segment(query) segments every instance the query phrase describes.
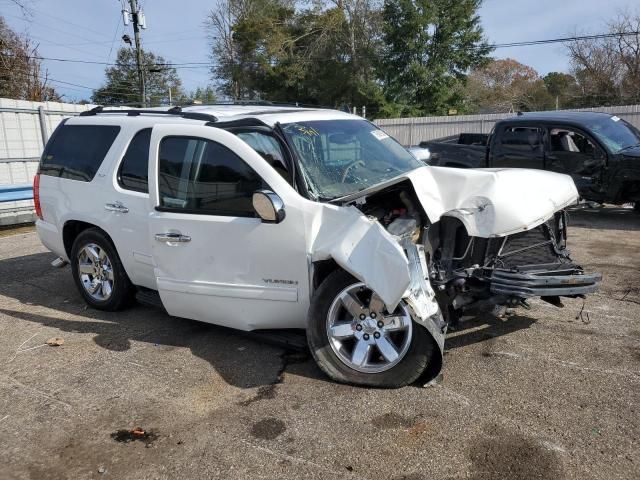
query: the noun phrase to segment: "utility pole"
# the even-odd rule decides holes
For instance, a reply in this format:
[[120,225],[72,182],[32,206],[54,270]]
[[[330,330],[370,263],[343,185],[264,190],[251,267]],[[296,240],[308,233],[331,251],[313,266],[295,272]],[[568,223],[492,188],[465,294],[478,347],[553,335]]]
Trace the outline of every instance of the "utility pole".
[[142,16],[137,4],[137,0],[129,0],[131,10],[130,13],[133,24],[136,53],[136,60],[139,84],[139,91],[141,99],[142,107],[146,107],[146,101],[145,82],[143,70],[142,52],[141,48],[140,29],[141,23],[143,28],[146,28],[143,13]]

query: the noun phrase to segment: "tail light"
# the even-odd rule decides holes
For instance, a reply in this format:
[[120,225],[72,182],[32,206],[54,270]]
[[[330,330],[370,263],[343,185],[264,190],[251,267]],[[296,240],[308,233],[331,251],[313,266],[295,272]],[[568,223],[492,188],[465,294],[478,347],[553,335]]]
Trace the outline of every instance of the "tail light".
[[33,195],[35,211],[38,218],[42,220],[43,218],[40,200],[39,188],[40,184],[40,174],[36,173],[34,177],[33,184]]

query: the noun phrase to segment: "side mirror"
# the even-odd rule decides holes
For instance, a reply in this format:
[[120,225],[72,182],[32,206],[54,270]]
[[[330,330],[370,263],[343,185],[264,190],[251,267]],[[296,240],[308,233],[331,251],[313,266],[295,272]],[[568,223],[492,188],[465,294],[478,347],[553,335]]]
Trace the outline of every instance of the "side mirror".
[[253,193],[252,202],[254,209],[263,222],[268,223],[281,223],[285,218],[284,204],[281,198],[273,192],[269,190],[260,190]]

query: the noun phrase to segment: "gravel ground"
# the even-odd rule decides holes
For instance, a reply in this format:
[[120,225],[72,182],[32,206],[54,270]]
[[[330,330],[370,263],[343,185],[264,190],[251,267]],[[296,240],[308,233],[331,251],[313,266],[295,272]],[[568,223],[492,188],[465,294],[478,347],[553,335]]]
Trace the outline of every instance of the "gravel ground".
[[[3,233],[0,248],[0,478],[32,479],[133,478],[228,478],[513,479],[638,479],[640,470],[640,215],[624,209],[607,208],[573,212],[569,241],[575,256],[588,270],[601,271],[605,277],[601,291],[586,300],[566,300],[563,310],[539,301],[506,320],[485,316],[472,319],[448,338],[443,384],[427,388],[414,386],[396,390],[374,390],[338,385],[328,381],[305,354],[292,354],[230,330],[171,317],[158,310],[140,305],[120,314],[87,310],[75,289],[69,270],[49,267],[54,256],[44,249],[33,232]],[[127,432],[137,426],[145,430],[149,437],[127,441]],[[63,337],[64,344],[55,348],[44,344],[51,337]]]

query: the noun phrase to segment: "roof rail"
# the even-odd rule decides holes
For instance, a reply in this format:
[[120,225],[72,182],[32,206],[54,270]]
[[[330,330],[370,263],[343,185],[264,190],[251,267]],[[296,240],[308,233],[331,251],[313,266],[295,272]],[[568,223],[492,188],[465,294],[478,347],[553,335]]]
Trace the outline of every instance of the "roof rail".
[[173,115],[188,119],[212,122],[217,122],[218,118],[214,115],[198,112],[184,112],[180,106],[173,107],[167,110],[134,109],[105,110],[103,106],[97,106],[90,110],[86,111],[80,113],[80,116],[94,116],[100,114],[125,114],[128,116],[138,116],[142,114],[159,115]]
[[302,108],[325,109],[333,109],[334,107],[323,105],[309,104],[298,102],[281,102],[262,100],[231,100],[227,101],[219,101],[207,103],[193,104],[185,105],[191,107],[222,106],[266,106],[283,107]]

